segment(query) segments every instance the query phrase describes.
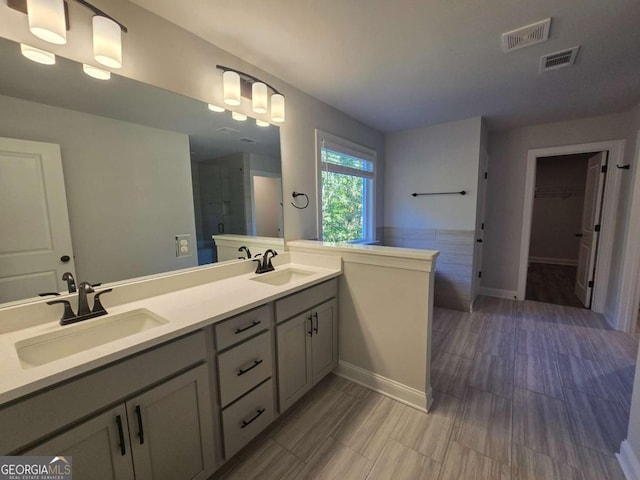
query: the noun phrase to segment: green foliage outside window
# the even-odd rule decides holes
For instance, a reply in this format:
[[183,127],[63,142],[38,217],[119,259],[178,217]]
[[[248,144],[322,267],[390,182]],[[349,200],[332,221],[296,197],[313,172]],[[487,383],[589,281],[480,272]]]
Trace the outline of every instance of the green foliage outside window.
[[322,232],[324,241],[341,242],[361,240],[365,238],[364,221],[365,178],[331,172],[322,171]]

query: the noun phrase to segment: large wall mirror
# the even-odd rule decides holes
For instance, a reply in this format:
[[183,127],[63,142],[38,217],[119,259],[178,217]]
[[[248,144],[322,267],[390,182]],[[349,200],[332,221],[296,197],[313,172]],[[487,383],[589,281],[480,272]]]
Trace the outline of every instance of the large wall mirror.
[[232,119],[230,112],[217,113],[210,111],[205,103],[115,75],[105,81],[88,77],[79,63],[58,57],[55,65],[36,64],[21,55],[19,44],[0,38],[0,57],[3,63],[0,84],[0,303],[34,298],[40,293],[65,291],[62,273],[70,270],[77,280],[104,284],[217,262],[217,253],[211,235],[228,234],[282,238],[282,199],[279,127],[259,127],[251,117],[243,122]]

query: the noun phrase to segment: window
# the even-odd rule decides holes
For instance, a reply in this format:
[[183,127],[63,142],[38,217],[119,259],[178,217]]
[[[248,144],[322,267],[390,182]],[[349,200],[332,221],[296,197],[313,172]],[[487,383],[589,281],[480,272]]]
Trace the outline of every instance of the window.
[[338,137],[316,130],[318,174],[318,229],[320,238],[325,241],[363,243],[375,241],[375,194],[376,152]]

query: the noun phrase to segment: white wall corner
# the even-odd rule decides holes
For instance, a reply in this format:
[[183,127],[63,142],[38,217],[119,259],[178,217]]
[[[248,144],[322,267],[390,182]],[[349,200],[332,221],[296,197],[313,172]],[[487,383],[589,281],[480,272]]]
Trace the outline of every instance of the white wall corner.
[[636,480],[640,479],[640,461],[633,450],[628,440],[624,440],[621,445],[620,453],[616,454],[617,459],[627,480]]
[[340,360],[337,368],[334,373],[353,382],[364,386],[423,412],[427,412],[430,407],[433,400],[431,387],[428,388],[428,395],[421,391],[359,367],[350,363]]
[[510,290],[498,289],[486,287],[478,287],[478,294],[481,295],[514,300],[517,298],[517,292],[514,290]]

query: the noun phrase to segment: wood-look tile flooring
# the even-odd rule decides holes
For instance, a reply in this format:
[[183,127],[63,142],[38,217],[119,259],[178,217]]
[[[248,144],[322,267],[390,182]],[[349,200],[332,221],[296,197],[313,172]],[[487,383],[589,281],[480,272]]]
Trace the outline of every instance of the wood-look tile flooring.
[[609,330],[601,316],[585,310],[533,302],[519,302],[481,297],[473,314],[436,308],[433,329],[432,382],[435,400],[429,415],[331,374],[247,448],[227,464],[214,478],[235,479],[332,479],[531,480],[625,480],[614,456],[626,435],[638,342],[637,337]]
[[579,308],[584,308],[584,306],[574,292],[575,288],[577,266],[556,265],[530,262],[528,268],[525,298],[529,300],[567,306],[571,306]]

